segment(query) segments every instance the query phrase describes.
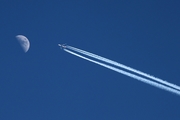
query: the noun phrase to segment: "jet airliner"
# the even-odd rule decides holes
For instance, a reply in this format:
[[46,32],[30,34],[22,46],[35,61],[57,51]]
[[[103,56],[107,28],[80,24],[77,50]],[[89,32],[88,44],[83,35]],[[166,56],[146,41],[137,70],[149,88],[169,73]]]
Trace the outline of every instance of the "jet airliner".
[[66,45],[64,44],[60,45],[62,44],[58,44],[58,46],[59,46],[63,49],[67,48],[66,47]]

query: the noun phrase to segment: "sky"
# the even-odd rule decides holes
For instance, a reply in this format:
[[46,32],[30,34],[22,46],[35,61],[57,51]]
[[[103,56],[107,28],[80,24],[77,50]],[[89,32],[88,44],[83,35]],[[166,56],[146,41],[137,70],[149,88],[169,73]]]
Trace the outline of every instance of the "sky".
[[[152,0],[148,1],[140,0],[98,0],[94,1],[90,0],[51,0],[19,0],[13,1],[1,0],[0,3],[0,94],[0,119],[3,120],[144,120],[180,120],[180,96],[171,93],[138,81],[134,79],[72,55],[59,48],[58,44],[65,44],[91,52],[118,62],[180,86],[180,77],[179,73],[180,69],[180,33],[180,1],[176,0]],[[15,36],[18,35],[24,35],[30,40],[30,48],[28,52],[24,53]]]

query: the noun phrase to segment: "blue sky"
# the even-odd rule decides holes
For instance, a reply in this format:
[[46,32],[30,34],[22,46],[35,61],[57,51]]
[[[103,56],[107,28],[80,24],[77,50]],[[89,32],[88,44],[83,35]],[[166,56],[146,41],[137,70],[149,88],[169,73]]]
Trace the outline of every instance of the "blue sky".
[[[63,1],[59,0],[50,1],[44,0],[35,1],[21,0],[13,1],[1,0],[0,5],[0,58],[0,119],[3,120],[84,120],[144,120],[152,120],[156,119],[161,120],[179,120],[180,116],[180,97],[171,93],[162,90],[143,83],[100,66],[71,55],[60,49],[57,45],[59,43],[64,43],[108,58],[163,79],[174,84],[180,85],[180,56],[179,52],[180,48],[180,7],[180,2],[176,0],[151,1],[135,0],[98,0],[94,1],[88,0],[80,0],[76,1],[70,0]],[[25,54],[16,39],[15,36],[20,34],[25,35],[29,40],[31,44],[29,51]]]

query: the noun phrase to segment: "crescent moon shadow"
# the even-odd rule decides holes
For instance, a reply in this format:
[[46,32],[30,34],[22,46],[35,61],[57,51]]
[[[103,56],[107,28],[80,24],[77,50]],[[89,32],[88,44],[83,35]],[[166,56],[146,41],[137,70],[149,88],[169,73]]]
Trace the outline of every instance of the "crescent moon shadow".
[[25,53],[29,50],[30,46],[30,42],[29,41],[25,36],[21,35],[17,35],[16,38],[20,44],[22,48]]

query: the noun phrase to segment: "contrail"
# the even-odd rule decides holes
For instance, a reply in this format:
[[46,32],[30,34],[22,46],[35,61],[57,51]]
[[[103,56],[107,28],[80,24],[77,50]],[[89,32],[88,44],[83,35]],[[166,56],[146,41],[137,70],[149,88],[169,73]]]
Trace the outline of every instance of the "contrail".
[[67,46],[65,47],[69,49],[80,53],[97,59],[113,65],[124,69],[127,70],[131,71],[132,72],[136,73],[144,77],[150,78],[151,79],[155,81],[168,86],[178,90],[180,91],[180,87],[174,84],[168,82],[156,77],[150,75],[140,71],[124,65],[119,63],[103,57],[97,55],[83,50],[70,46]]
[[103,63],[93,60],[78,54],[66,49],[63,50],[65,51],[76,56],[89,61],[97,64],[107,68],[113,70],[117,72],[133,78],[140,81],[151,85],[167,91],[174,93],[178,95],[180,95],[180,91],[177,90],[164,85],[150,80],[136,75],[122,70],[109,65],[107,65]]

